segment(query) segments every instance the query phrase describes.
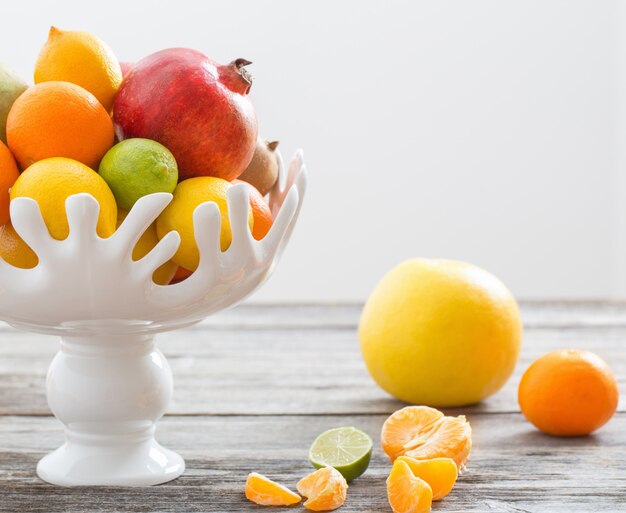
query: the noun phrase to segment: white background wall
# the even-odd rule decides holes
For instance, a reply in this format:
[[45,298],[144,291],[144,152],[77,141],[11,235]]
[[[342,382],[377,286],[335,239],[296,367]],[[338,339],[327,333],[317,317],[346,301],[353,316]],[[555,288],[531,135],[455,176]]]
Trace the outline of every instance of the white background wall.
[[221,62],[242,56],[254,61],[253,99],[259,114],[261,132],[268,138],[279,138],[286,155],[303,146],[311,176],[308,197],[292,242],[272,279],[253,297],[254,301],[363,299],[386,270],[404,259],[416,256],[436,256],[470,261],[495,273],[521,298],[607,297],[626,296],[626,189],[624,147],[625,129],[624,18],[619,1],[373,1],[110,1],[95,8],[85,1],[1,2],[0,59],[28,77],[50,25],[93,32],[109,42],[121,60],[136,60],[163,47],[182,46],[198,48]]

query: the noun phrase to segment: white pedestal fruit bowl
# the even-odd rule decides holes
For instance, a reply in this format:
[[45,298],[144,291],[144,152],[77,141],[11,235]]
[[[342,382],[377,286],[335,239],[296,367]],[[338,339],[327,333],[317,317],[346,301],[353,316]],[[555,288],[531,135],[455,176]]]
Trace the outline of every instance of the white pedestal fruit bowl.
[[172,392],[172,374],[167,361],[155,344],[156,333],[191,325],[213,313],[233,305],[254,291],[270,274],[290,236],[300,210],[306,186],[306,173],[301,151],[296,153],[286,174],[280,162],[279,179],[268,199],[275,220],[268,234],[260,242],[253,239],[248,226],[249,202],[247,184],[234,185],[227,193],[233,241],[227,251],[220,251],[220,213],[215,203],[200,204],[194,212],[194,231],[200,255],[199,267],[189,278],[177,284],[161,286],[152,282],[152,273],[175,254],[181,237],[171,231],[144,258],[133,262],[132,251],[140,236],[171,200],[171,194],[157,193],[139,199],[115,234],[103,240],[96,233],[99,205],[90,194],[78,194],[67,198],[66,209],[70,230],[68,238],[60,241],[51,238],[34,199],[17,198],[10,203],[12,226],[38,256],[39,264],[30,270],[13,267],[0,258],[0,318],[18,329],[61,336],[61,347],[51,363],[47,377],[47,399],[52,412],[65,426],[65,444],[40,460],[36,471],[43,480],[56,485],[105,485],[136,486],[155,485],[176,478],[184,471],[185,462],[178,454],[161,446],[155,439],[156,424],[167,408]]

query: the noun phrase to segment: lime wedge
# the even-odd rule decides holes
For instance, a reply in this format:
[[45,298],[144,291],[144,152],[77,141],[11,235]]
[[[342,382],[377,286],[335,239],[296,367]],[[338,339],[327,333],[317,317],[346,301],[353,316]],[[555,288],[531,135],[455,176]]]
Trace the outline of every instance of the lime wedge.
[[308,456],[311,463],[317,468],[332,466],[341,473],[348,482],[363,474],[368,467],[372,451],[372,440],[365,432],[353,427],[347,426],[328,430],[319,435],[310,447]]

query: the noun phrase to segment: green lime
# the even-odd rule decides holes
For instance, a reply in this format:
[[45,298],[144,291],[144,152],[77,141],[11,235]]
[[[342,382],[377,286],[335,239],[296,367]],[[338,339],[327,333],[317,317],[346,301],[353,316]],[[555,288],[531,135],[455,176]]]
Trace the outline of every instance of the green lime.
[[365,432],[353,427],[347,426],[331,429],[324,432],[317,437],[309,449],[309,461],[317,468],[332,466],[341,473],[348,482],[362,475],[368,467],[372,451],[372,440]]
[[99,167],[99,173],[109,186],[115,197],[119,207],[125,210],[129,210],[139,198],[148,194],[159,192],[165,192],[172,193],[177,185],[178,177],[178,170],[176,160],[172,154],[166,147],[155,141],[141,138],[133,138],[121,141],[110,149],[103,158]]

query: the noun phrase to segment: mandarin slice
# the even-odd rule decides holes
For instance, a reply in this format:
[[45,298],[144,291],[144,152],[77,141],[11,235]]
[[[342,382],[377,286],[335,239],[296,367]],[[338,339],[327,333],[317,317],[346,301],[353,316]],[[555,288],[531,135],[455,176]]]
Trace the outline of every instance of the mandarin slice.
[[455,461],[449,458],[436,458],[428,460],[419,460],[406,456],[401,456],[395,461],[404,461],[410,468],[414,476],[418,477],[428,483],[432,491],[432,500],[435,501],[439,500],[446,496],[452,489],[458,476],[458,471]]
[[438,410],[424,406],[408,406],[393,413],[384,423],[381,434],[382,447],[392,462],[401,455],[406,455],[419,460],[444,457],[453,459],[459,468],[463,468],[467,460],[472,446],[470,425],[464,416],[453,417],[445,416]]
[[431,488],[427,482],[414,475],[406,461],[398,460],[393,465],[392,470],[386,482],[388,499],[390,505],[394,513],[430,513],[433,495]]
[[345,502],[348,485],[342,474],[333,467],[327,466],[316,471],[302,478],[297,484],[297,491],[308,499],[304,504],[305,508],[314,511],[329,511],[339,508]]
[[254,472],[249,474],[247,480],[245,488],[245,494],[248,499],[256,504],[268,506],[287,506],[299,503],[301,501],[301,497],[284,486],[271,480],[260,474]]

